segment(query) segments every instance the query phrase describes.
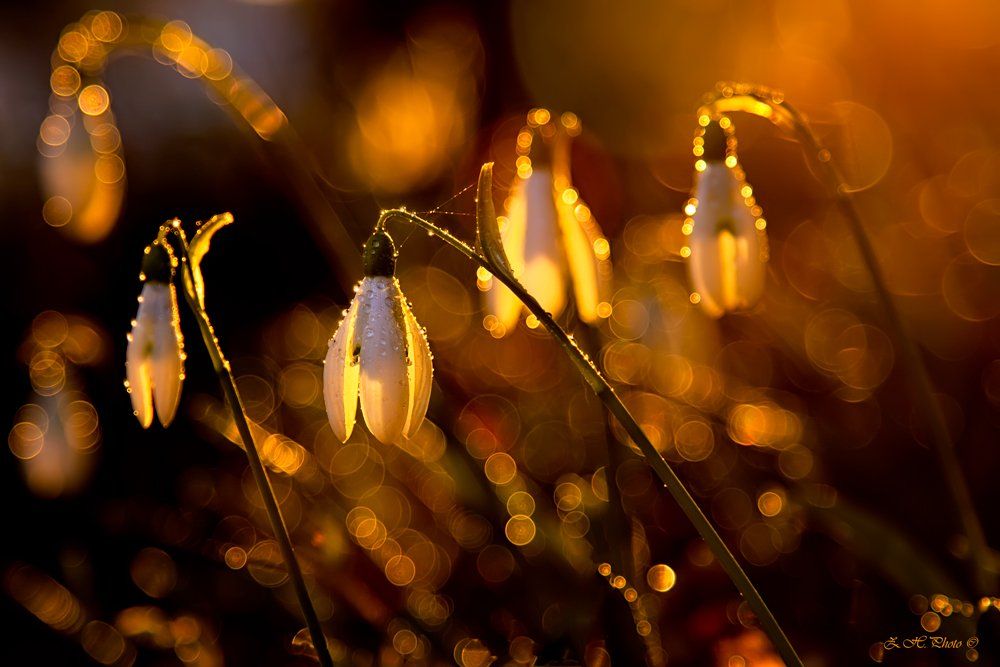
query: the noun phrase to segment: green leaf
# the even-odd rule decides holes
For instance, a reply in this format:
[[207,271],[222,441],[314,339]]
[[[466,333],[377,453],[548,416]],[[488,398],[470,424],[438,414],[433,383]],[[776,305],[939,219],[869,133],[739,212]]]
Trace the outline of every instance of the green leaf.
[[476,217],[477,223],[476,248],[479,253],[484,256],[493,268],[494,272],[501,271],[509,277],[513,278],[513,273],[503,246],[492,197],[492,178],[493,162],[488,162],[482,166],[478,182],[476,202]]
[[905,595],[921,594],[927,596],[938,593],[967,600],[967,592],[934,558],[896,527],[874,514],[839,497],[832,506],[819,506],[806,502],[805,506],[818,528],[846,547],[857,556],[875,567]]
[[[204,283],[200,267],[200,263],[209,250],[212,237],[216,232],[234,221],[232,213],[226,212],[214,216],[201,226],[195,234],[188,247],[188,256],[194,283],[193,288],[198,298],[199,304],[204,308]],[[185,286],[190,290],[192,286],[188,284],[190,278],[184,273]]]

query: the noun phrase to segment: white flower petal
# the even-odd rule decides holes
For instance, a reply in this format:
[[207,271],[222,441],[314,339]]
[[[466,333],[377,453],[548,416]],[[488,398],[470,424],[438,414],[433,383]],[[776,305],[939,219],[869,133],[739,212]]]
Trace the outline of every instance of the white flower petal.
[[169,425],[175,416],[180,396],[183,379],[183,341],[180,330],[178,309],[175,289],[172,284],[154,283],[147,283],[143,293],[149,292],[156,295],[151,304],[153,351],[150,361],[153,399],[159,421],[164,427]]
[[126,352],[126,378],[128,385],[131,402],[136,416],[143,428],[147,428],[151,425],[153,417],[152,392],[152,387],[149,358],[153,349],[153,343],[149,318],[143,317],[143,308],[140,302],[139,312],[129,336]]
[[360,397],[363,415],[368,428],[377,439],[384,443],[392,443],[402,434],[409,410],[409,367],[406,360],[406,331],[401,304],[402,298],[395,278],[376,276],[363,279],[359,296],[368,310],[367,322],[363,320],[359,338],[361,345]]
[[762,233],[755,228],[755,220],[740,191],[742,184],[724,163],[712,161],[698,177],[694,195],[698,203],[693,219],[694,224],[690,240],[689,274],[694,287],[701,297],[701,305],[710,316],[719,317],[726,311],[750,308],[758,300],[763,291],[766,266],[763,256]]
[[585,206],[581,199],[569,204],[558,191],[555,195],[559,213],[559,220],[567,262],[572,280],[576,306],[579,316],[584,322],[593,323],[599,320],[598,307],[601,300],[602,283],[601,276],[601,260],[597,257],[594,244],[604,236],[589,210],[582,221],[576,213],[577,206]]
[[738,308],[746,309],[755,305],[764,292],[767,271],[766,256],[766,237],[764,232],[756,228],[756,220],[741,199],[734,203],[733,218],[736,222],[736,246],[734,256],[739,283],[738,290],[739,295]]
[[572,283],[578,316],[585,322],[593,323],[599,320],[598,308],[605,291],[610,288],[610,263],[598,257],[594,244],[605,238],[590,210],[572,187],[569,144],[565,139],[557,143],[553,158],[553,194],[558,213],[558,219],[562,237],[562,244]]
[[433,367],[432,358],[426,336],[405,300],[401,295],[402,308],[406,329],[407,348],[410,362],[409,383],[409,395],[410,407],[403,434],[408,438],[416,433],[425,417],[430,397],[432,386]]
[[721,317],[725,311],[725,304],[722,298],[721,278],[722,274],[719,256],[718,239],[714,237],[701,239],[692,234],[690,245],[691,251],[688,266],[688,270],[692,286],[700,297],[700,305],[705,312],[712,317]]
[[566,304],[566,285],[559,245],[558,215],[554,197],[553,175],[549,169],[540,167],[534,170],[524,184],[526,227],[524,249],[525,266],[520,281],[529,293],[536,298],[542,307],[554,316],[559,316]]
[[330,342],[324,368],[324,396],[327,413],[334,434],[343,443],[350,437],[355,424],[358,399],[359,377],[360,370],[355,340],[355,328],[358,321],[358,298],[355,297]]
[[500,331],[505,334],[510,331],[516,326],[522,307],[520,300],[504,285],[495,279],[487,295],[488,311],[498,319]]
[[[511,191],[505,213],[507,220],[501,231],[503,247],[515,277],[519,278],[523,273],[525,260],[524,255],[525,248],[526,216],[524,180],[518,177]],[[522,307],[520,300],[504,285],[494,277],[492,287],[486,295],[488,311],[498,319],[503,332],[511,331],[517,323]]]

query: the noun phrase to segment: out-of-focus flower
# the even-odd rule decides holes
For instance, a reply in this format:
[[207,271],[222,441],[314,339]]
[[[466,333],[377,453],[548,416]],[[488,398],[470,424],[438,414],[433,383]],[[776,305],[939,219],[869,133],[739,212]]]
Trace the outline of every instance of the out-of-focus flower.
[[766,635],[759,630],[753,629],[744,632],[734,637],[722,639],[718,642],[715,649],[716,657],[716,665],[724,666],[739,665],[751,665],[762,667],[779,667],[785,663],[776,655]]
[[[35,495],[47,498],[72,495],[82,490],[90,478],[99,449],[101,433],[97,412],[85,393],[72,387],[51,395],[35,395],[34,402],[23,405],[15,415],[15,423],[7,439],[12,452],[19,459],[27,486]],[[74,387],[76,383],[70,379],[67,386]]]
[[406,193],[434,181],[469,143],[478,109],[480,80],[482,75],[483,46],[473,24],[457,16],[436,13],[432,20],[418,20],[407,27],[408,43],[391,54],[378,54],[385,62],[362,86],[354,100],[355,121],[347,131],[345,145],[351,169],[364,185],[379,193]]
[[364,252],[364,277],[356,289],[356,295],[330,342],[324,369],[324,395],[329,420],[334,433],[341,441],[346,441],[354,429],[359,395],[362,413],[369,429],[378,440],[388,443],[414,435],[422,422],[428,406],[432,383],[432,358],[425,334],[416,320],[394,276],[395,248],[390,235],[378,230],[367,241]]
[[[112,229],[119,216],[125,192],[125,164],[121,156],[120,137],[110,108],[103,108],[96,116],[88,113],[76,114],[74,108],[64,103],[55,103],[54,107],[60,113],[52,113],[43,121],[38,137],[40,185],[45,198],[42,214],[44,221],[79,241],[93,243],[104,239]],[[101,109],[101,96],[107,96],[106,90],[100,86],[88,86],[89,94],[81,97],[81,109],[94,110]]]
[[130,394],[135,415],[144,428],[148,428],[152,422],[154,408],[161,424],[166,427],[172,421],[178,405],[184,374],[183,364],[184,360],[183,339],[180,329],[176,293],[172,281],[175,262],[172,252],[166,243],[158,241],[145,249],[141,278],[144,283],[139,299],[138,313],[129,334],[126,355],[126,386]]
[[101,426],[97,411],[87,395],[76,370],[78,366],[93,366],[103,358],[106,343],[104,334],[90,319],[49,310],[41,313],[33,320],[30,332],[21,345],[20,354],[27,365],[33,392],[32,398],[15,413],[13,426],[8,437],[9,450],[20,462],[27,487],[38,496],[50,498],[77,493],[84,488],[90,477],[101,441]]
[[[500,219],[503,246],[515,276],[546,310],[557,316],[564,310],[567,300],[567,281],[572,283],[578,316],[585,322],[593,323],[610,314],[610,307],[604,299],[610,279],[610,248],[590,210],[572,184],[570,173],[569,144],[571,137],[580,133],[581,124],[573,113],[564,113],[556,121],[547,109],[535,109],[528,113],[528,123],[518,134],[517,176],[505,204],[505,217]],[[488,318],[487,325],[493,334],[501,337],[516,324],[523,305],[506,287],[480,273],[480,287],[487,291],[487,307],[493,318]]]
[[690,237],[690,245],[682,249],[682,254],[690,257],[688,265],[690,279],[695,291],[692,295],[692,301],[700,304],[711,317],[719,317],[728,311],[748,309],[758,301],[763,291],[768,253],[765,229],[766,223],[738,164],[731,122],[726,116],[714,121],[703,115],[701,122],[703,128],[695,139],[696,172],[694,190],[685,207],[684,233]]

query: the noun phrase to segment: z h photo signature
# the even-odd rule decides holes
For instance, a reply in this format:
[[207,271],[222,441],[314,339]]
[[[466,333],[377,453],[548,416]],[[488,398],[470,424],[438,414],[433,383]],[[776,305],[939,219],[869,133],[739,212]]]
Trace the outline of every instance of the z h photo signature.
[[979,644],[979,639],[975,635],[964,640],[937,635],[916,635],[918,636],[899,638],[893,635],[882,643],[884,650],[888,651],[902,649],[975,649]]

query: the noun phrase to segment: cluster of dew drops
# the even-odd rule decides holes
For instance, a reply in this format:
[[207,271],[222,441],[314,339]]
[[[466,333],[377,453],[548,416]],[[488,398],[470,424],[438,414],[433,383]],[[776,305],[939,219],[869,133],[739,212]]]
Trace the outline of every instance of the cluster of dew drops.
[[[361,288],[361,281],[354,285],[353,290],[358,300],[358,311],[355,317],[355,321],[363,319],[367,321],[364,330],[364,338],[370,339],[374,336],[375,330],[367,316],[371,306]],[[397,287],[393,292],[401,294],[397,279],[393,277],[392,282],[379,282],[378,289],[383,292],[387,292],[382,296],[387,306],[391,309],[397,296],[389,291],[390,286]],[[349,362],[350,367],[356,366],[360,361],[361,344],[355,342]],[[383,338],[380,342],[380,356],[384,357],[389,354],[387,341]],[[415,363],[408,345],[406,349],[405,364],[410,367]],[[342,319],[338,327],[342,325],[350,310],[345,308],[341,313]],[[398,353],[401,349],[401,345],[397,340],[392,347],[392,351]],[[427,328],[418,324],[420,334],[426,338]],[[412,311],[412,302],[402,297],[406,307]],[[328,342],[328,347],[333,344],[333,335]],[[406,325],[404,319],[404,329],[402,333],[406,335]],[[433,360],[433,352],[429,358]]]

